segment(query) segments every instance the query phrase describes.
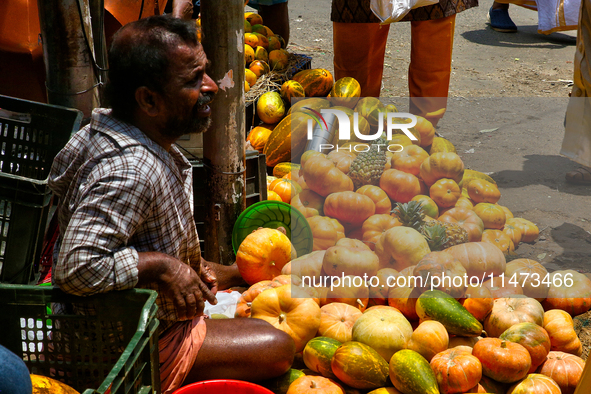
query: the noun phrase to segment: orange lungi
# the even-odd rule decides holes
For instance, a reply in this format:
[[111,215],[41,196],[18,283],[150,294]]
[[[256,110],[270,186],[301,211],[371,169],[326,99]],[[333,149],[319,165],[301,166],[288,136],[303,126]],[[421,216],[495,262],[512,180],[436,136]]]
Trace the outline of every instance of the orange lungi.
[[158,344],[159,348],[160,374],[162,394],[167,394],[172,393],[181,386],[192,368],[197,355],[204,341],[206,334],[206,326],[204,316],[188,321],[178,322],[168,329],[160,339]]

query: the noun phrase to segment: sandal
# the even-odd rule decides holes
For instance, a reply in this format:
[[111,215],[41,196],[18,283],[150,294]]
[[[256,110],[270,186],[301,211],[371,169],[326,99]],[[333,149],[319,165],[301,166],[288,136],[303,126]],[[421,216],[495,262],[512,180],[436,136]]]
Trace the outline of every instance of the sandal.
[[507,9],[494,9],[491,7],[488,13],[488,18],[490,25],[492,29],[499,32],[512,33],[517,32],[517,27],[510,17]]
[[569,183],[585,185],[591,185],[591,168],[585,167],[580,167],[565,174],[566,181]]

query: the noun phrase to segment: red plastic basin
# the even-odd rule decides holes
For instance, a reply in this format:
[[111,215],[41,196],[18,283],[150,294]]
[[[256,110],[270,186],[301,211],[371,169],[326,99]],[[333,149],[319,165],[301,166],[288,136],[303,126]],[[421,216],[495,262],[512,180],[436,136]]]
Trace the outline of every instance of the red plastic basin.
[[193,383],[178,389],[172,394],[273,394],[273,392],[259,385],[248,382],[236,380],[221,379],[219,380],[212,380]]

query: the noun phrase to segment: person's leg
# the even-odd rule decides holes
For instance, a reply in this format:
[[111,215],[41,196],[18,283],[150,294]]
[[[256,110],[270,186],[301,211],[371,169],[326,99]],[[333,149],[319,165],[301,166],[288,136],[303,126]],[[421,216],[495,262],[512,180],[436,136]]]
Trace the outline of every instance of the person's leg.
[[455,21],[455,15],[433,20],[411,22],[411,59],[409,67],[408,79],[410,100],[410,112],[427,118],[435,125],[442,116],[447,104],[447,98],[449,89]]
[[496,31],[512,33],[517,31],[517,27],[510,17],[508,11],[509,7],[509,3],[502,3],[495,1],[488,12],[488,16],[491,28]]
[[379,97],[382,83],[383,68],[385,51],[389,28],[389,25],[381,26],[377,23],[341,23],[333,22],[334,74],[335,80],[345,77],[353,77],[361,84],[361,97]]
[[23,360],[6,348],[0,345],[0,393],[23,394],[32,394],[32,384],[29,371]]
[[284,40],[286,45],[288,44],[290,35],[290,30],[288,8],[287,0],[286,2],[275,4],[269,6],[261,5],[258,6],[258,12],[263,19],[264,25],[270,28],[274,34],[280,35]]
[[207,334],[190,372],[185,380],[184,385],[198,381],[213,379],[235,379],[256,382],[278,376],[288,371],[292,364],[295,352],[295,344],[289,335],[275,328],[270,324],[260,319],[248,318],[240,318],[236,319],[206,319]]

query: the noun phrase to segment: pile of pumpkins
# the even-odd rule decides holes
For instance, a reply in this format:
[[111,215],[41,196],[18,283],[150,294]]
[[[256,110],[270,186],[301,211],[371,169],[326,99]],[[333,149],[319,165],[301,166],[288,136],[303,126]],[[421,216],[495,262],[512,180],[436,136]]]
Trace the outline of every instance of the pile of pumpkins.
[[[591,308],[591,279],[573,270],[551,272],[549,283],[543,285],[531,279],[534,274],[545,276],[546,269],[537,261],[522,259],[507,262],[503,253],[495,246],[486,242],[472,242],[454,246],[444,251],[430,252],[416,263],[399,271],[380,262],[369,274],[380,278],[369,286],[311,287],[302,278],[352,273],[353,261],[380,261],[373,251],[362,241],[343,237],[331,247],[295,258],[289,238],[280,230],[263,228],[247,236],[237,251],[237,263],[241,273],[251,287],[243,293],[236,310],[236,317],[263,319],[292,336],[296,346],[296,362],[286,374],[261,384],[277,393],[358,393],[449,394],[453,393],[572,394],[581,377],[585,362],[581,359],[582,345],[574,329],[572,316],[582,314]],[[456,264],[470,277],[494,278],[483,283],[457,287],[453,297],[445,287],[403,286],[399,279],[453,271]],[[518,283],[508,283],[513,274],[519,278]],[[499,281],[504,273],[504,285]]]

